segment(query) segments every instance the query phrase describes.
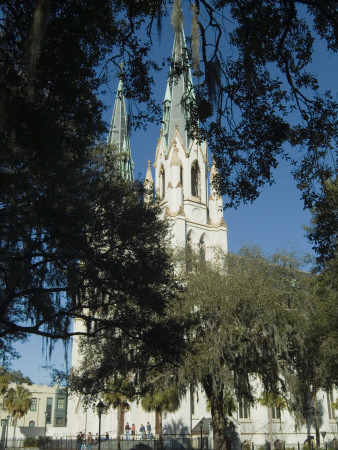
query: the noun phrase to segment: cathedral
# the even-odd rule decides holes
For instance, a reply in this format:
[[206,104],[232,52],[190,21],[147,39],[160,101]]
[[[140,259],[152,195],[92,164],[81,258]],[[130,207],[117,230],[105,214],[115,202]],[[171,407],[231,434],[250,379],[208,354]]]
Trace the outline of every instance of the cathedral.
[[[154,190],[163,212],[163,216],[170,219],[172,226],[172,247],[182,247],[189,246],[205,260],[211,261],[215,258],[217,250],[227,253],[227,227],[223,215],[223,205],[222,198],[213,187],[212,180],[218,172],[213,161],[209,162],[207,144],[190,137],[186,130],[189,117],[189,103],[195,101],[191,73],[188,67],[178,78],[170,71],[164,95],[162,125],[154,154],[154,162],[149,161],[144,183],[152,200]],[[268,419],[267,408],[259,404],[253,407],[239,402],[237,411],[228,423],[228,434],[229,448],[238,449],[244,444],[261,446],[263,450],[271,425],[275,441],[285,442],[288,447],[295,447],[298,442],[302,444],[314,431],[313,425],[309,424],[296,432],[294,421],[288,413],[275,408],[272,412],[272,424]],[[174,413],[164,413],[163,422],[163,434],[201,434],[206,440],[203,448],[212,448],[212,432],[211,419],[203,392],[187,392],[178,411]],[[122,176],[130,181],[134,179],[128,124],[128,118],[123,89],[123,83],[121,79],[118,88],[107,143],[116,147],[120,155],[120,168]],[[101,432],[115,438],[119,433],[123,435],[125,424],[135,424],[137,434],[141,425],[150,422],[154,436],[158,435],[159,418],[155,412],[145,412],[139,403],[133,402],[127,410],[121,411],[111,408],[102,417]],[[84,408],[80,397],[70,396],[68,403],[68,433],[74,435],[81,431],[85,433],[96,433],[98,429],[98,412]],[[323,392],[320,400],[322,411],[322,418],[328,438],[332,440],[336,432],[335,413],[331,406],[332,394]],[[187,59],[187,51],[183,29],[175,34],[172,56],[173,63]],[[72,353],[72,365],[76,366],[78,359],[78,345],[74,338]],[[82,326],[80,321],[74,320],[74,330]],[[121,428],[117,430],[118,422],[117,414],[121,414]]]

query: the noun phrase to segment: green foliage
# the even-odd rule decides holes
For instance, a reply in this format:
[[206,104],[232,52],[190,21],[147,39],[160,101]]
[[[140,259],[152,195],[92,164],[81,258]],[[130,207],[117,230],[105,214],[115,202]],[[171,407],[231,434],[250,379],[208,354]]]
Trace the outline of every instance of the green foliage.
[[[230,391],[226,390],[223,393],[223,412],[224,416],[232,416],[232,412],[233,414],[237,409],[238,405],[236,400],[234,396]],[[206,408],[207,412],[211,410],[211,406],[209,401],[207,400]]]
[[[112,254],[104,253],[104,263],[97,274],[101,284],[101,294],[93,305],[93,320],[99,327],[80,340],[81,364],[71,373],[70,382],[71,389],[80,392],[90,400],[107,391],[107,383],[115,385],[113,390],[128,397],[131,384],[140,391],[149,371],[153,368],[179,361],[184,344],[184,323],[177,320],[174,313],[172,303],[180,287],[174,273],[174,264],[168,250],[167,235],[167,224],[157,218],[158,209],[138,201],[136,191],[126,185],[121,193],[129,195],[122,204],[116,205],[110,212],[103,207],[99,225],[108,214],[110,218],[105,225],[109,231],[109,235],[105,236],[104,247],[111,246]],[[90,308],[94,297],[81,299]],[[90,276],[83,278],[91,280],[93,267],[88,267]],[[119,228],[119,233],[111,234],[115,227]],[[118,384],[127,380],[127,387]],[[107,193],[108,197],[112,200],[112,193]],[[110,225],[112,220],[115,225]],[[126,387],[128,392],[123,392]]]
[[[300,325],[304,341],[306,344],[303,348],[296,361],[296,368],[298,376],[298,395],[295,395],[295,403],[298,407],[302,406],[303,413],[305,417],[310,416],[314,413],[311,400],[316,394],[319,389],[325,389],[329,390],[334,385],[338,385],[337,345],[336,344],[338,337],[337,322],[338,318],[337,305],[337,292],[336,283],[331,281],[336,276],[326,270],[321,274],[313,277],[311,289],[313,294],[310,308],[304,311],[303,315],[304,317]],[[335,258],[330,264],[337,259]]]
[[7,390],[9,384],[11,380],[10,379],[10,375],[8,371],[1,366],[0,367],[0,395],[4,395]]
[[272,407],[272,406],[281,410],[285,409],[286,407],[286,403],[284,399],[279,395],[277,395],[273,393],[267,392],[268,393],[263,393],[259,400],[260,403],[265,406]]
[[242,449],[245,450],[251,450],[251,443],[249,441],[245,440],[242,444]]
[[52,440],[52,437],[50,436],[38,436],[37,443],[38,448],[40,449],[44,449],[46,447],[46,443],[47,443]]
[[5,400],[5,404],[7,408],[9,413],[13,419],[20,419],[28,412],[31,405],[31,393],[27,389],[20,385],[17,385],[15,389],[11,387],[7,392]]
[[29,385],[33,384],[30,378],[26,376],[24,376],[20,370],[16,371],[10,370],[9,373],[9,377],[11,382],[18,384],[24,384],[22,383],[31,384]]
[[[122,25],[120,13],[134,16],[130,23],[138,29],[137,21],[157,17],[161,2],[153,2],[151,7],[139,4],[132,11],[128,2],[119,3],[100,1],[93,6],[92,2],[61,2],[56,5],[48,0],[36,1],[1,1],[2,32],[0,38],[2,61],[0,68],[0,154],[0,231],[1,235],[0,256],[0,290],[1,294],[0,323],[1,353],[16,356],[12,343],[34,333],[50,338],[50,349],[53,345],[53,339],[70,337],[70,320],[81,311],[83,305],[78,303],[79,294],[85,289],[83,281],[86,276],[93,291],[101,284],[98,274],[104,263],[104,255],[95,261],[107,233],[99,224],[99,208],[113,208],[116,203],[127,205],[131,188],[126,187],[116,179],[114,185],[103,178],[94,150],[107,128],[101,117],[103,105],[99,97],[100,87],[105,79],[98,69],[114,46],[123,41],[126,49],[129,45],[133,55],[146,55],[145,46],[141,52],[137,40],[131,37],[127,24]],[[131,229],[130,222],[133,213],[138,218],[138,210],[134,201],[134,211],[126,207],[124,217],[121,211],[116,213],[115,221],[126,219],[124,236]],[[112,230],[113,238],[129,246],[132,238],[129,234],[128,242]],[[140,81],[138,75],[130,79],[129,87]],[[146,81],[142,86],[143,100],[148,101],[145,87]],[[128,281],[121,279],[121,266],[116,272],[123,284],[128,285]],[[88,267],[94,267],[96,282],[92,277]],[[111,269],[116,270],[118,257]],[[141,227],[134,220],[135,230]],[[93,246],[94,240],[98,245],[96,252]],[[148,217],[157,215],[149,211]],[[153,105],[149,101],[149,112]],[[134,240],[142,242],[140,236]]]
[[1,366],[0,367],[0,394],[3,395],[7,390],[10,383],[22,384],[23,383],[32,384],[32,382],[29,377],[24,377],[21,371],[11,371]]
[[23,442],[23,447],[37,447],[37,439],[32,437],[26,437]]
[[326,181],[323,187],[323,194],[315,203],[312,212],[312,216],[311,227],[306,227],[307,235],[308,239],[313,243],[314,247],[313,247],[317,254],[317,269],[330,269],[330,264],[332,265],[337,256],[338,230],[338,179],[336,178],[332,181]]
[[189,266],[191,270],[186,276],[186,289],[181,295],[176,306],[177,310],[193,324],[187,338],[189,351],[184,360],[181,376],[189,383],[202,385],[210,404],[215,440],[215,448],[224,448],[224,414],[229,392],[251,403],[255,400],[254,381],[261,380],[264,391],[278,404],[285,406],[285,399],[287,390],[292,391],[295,378],[294,363],[305,344],[299,325],[300,321],[308,319],[303,314],[311,305],[311,276],[300,271],[297,258],[281,254],[276,254],[269,258],[263,256],[259,249],[244,248],[236,255],[224,255],[217,264],[199,263],[189,254]]
[[[300,272],[283,265],[274,264],[255,251],[251,254],[249,249],[245,249],[238,255],[226,255],[224,271],[216,270],[207,264],[201,266],[195,271],[189,274],[187,292],[183,294],[183,307],[187,315],[193,314],[198,332],[191,337],[196,354],[193,358],[191,368],[197,376],[206,373],[214,373],[213,378],[219,381],[233,378],[228,387],[235,388],[237,394],[252,399],[249,381],[247,377],[250,371],[261,376],[265,388],[274,393],[280,380],[278,372],[283,369],[282,360],[291,358],[290,347],[294,327],[299,316],[297,306],[308,301],[308,294],[305,290],[309,280]],[[292,304],[294,308],[290,310],[286,289],[293,294]],[[292,291],[292,279],[297,279],[297,287]]]
[[177,387],[172,386],[167,388],[159,388],[150,393],[144,395],[141,400],[142,407],[147,411],[170,412],[174,412],[179,408],[180,404],[181,393]]
[[105,396],[105,402],[107,405],[111,405],[115,408],[120,406],[124,408],[128,408],[129,404],[128,402],[133,400],[135,396],[135,387],[133,383],[122,377],[115,376],[110,379],[107,384]]

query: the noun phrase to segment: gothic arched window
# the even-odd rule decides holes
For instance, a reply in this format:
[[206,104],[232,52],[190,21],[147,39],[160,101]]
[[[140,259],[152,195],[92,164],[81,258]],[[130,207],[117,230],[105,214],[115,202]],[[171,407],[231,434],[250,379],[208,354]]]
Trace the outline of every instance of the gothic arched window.
[[165,171],[163,166],[162,164],[159,174],[159,189],[160,199],[164,199],[165,195]]
[[191,170],[191,195],[194,197],[200,197],[200,173],[199,166],[197,160],[196,160],[192,163]]
[[205,235],[203,234],[200,240],[199,247],[199,253],[201,263],[206,261],[206,242]]
[[193,251],[193,242],[192,237],[193,239],[192,232],[193,231],[190,231],[187,236],[186,243],[186,268],[188,272],[192,271],[192,267]]

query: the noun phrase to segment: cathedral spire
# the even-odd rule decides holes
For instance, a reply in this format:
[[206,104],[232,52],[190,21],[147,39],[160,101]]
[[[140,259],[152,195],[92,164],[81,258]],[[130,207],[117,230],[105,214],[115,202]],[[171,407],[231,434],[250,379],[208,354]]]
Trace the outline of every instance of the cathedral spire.
[[128,120],[123,89],[123,84],[122,79],[120,79],[116,96],[112,118],[107,141],[107,145],[113,145],[117,149],[120,160],[120,168],[122,177],[127,180],[134,180],[133,171],[134,164],[131,155],[130,142],[128,124]]
[[166,152],[168,152],[173,138],[177,129],[185,147],[185,151],[188,152],[190,141],[186,129],[189,116],[189,104],[195,101],[191,74],[187,49],[184,35],[183,24],[175,31],[175,35],[170,69],[163,106],[163,117],[162,134],[165,144]]

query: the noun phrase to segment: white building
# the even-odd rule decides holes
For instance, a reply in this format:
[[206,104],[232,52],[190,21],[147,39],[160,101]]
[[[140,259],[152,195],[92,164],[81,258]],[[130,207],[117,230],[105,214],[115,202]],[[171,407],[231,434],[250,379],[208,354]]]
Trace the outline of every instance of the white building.
[[[206,143],[200,143],[186,133],[186,124],[189,119],[187,105],[194,100],[190,69],[185,69],[177,81],[170,72],[163,103],[163,123],[157,143],[153,167],[155,168],[154,175],[149,160],[145,183],[149,190],[149,198],[153,198],[152,187],[154,186],[165,216],[171,218],[173,234],[173,246],[180,247],[190,246],[206,260],[213,260],[218,248],[227,253],[227,227],[223,217],[223,205],[221,196],[209,185],[216,173],[216,167],[212,162],[210,171]],[[258,403],[251,408],[239,403],[237,411],[230,420],[227,432],[232,448],[239,448],[244,441],[264,446],[268,439],[269,427],[267,408]],[[188,392],[177,412],[164,414],[163,421],[163,433],[200,433],[201,419],[203,422],[202,433],[208,437],[209,431],[210,417],[203,392],[196,393]],[[126,110],[122,83],[120,80],[107,144],[115,143],[120,152],[124,155],[123,172],[128,179],[133,179]],[[133,403],[129,409],[121,412],[121,430],[117,429],[117,417],[118,411],[111,408],[102,418],[102,434],[108,433],[114,437],[119,433],[123,434],[124,425],[128,422],[131,426],[134,422],[138,433],[140,425],[150,421],[154,435],[158,434],[158,418],[155,412],[147,413],[137,403]],[[286,411],[273,410],[272,427],[274,440],[280,440],[290,445],[303,444],[309,435],[314,435],[314,426],[311,422],[296,432],[294,420]],[[96,433],[98,429],[98,417],[96,411],[84,409],[80,397],[70,397],[68,409],[68,434],[74,434],[80,431]],[[332,393],[330,399],[325,392],[320,392],[318,398],[322,423],[321,430],[326,431],[325,440],[330,442],[335,436],[336,431],[335,413],[331,408]],[[177,63],[188,59],[183,30],[176,33],[174,42],[172,60]],[[77,343],[74,339],[72,365],[76,365],[78,360]],[[74,324],[75,329],[81,327],[81,322],[76,320]]]
[[[22,386],[31,393],[31,405],[29,410],[26,415],[19,419],[15,419],[11,417],[5,403],[6,394],[0,397],[0,418],[2,434],[1,439],[3,442],[6,436],[11,441],[14,435],[16,439],[22,439],[26,437],[33,437],[44,436],[46,431],[46,436],[51,436],[55,437],[65,435],[67,428],[67,389],[57,386],[40,385],[23,383]],[[8,387],[16,390],[16,384],[12,383]],[[8,435],[7,432],[7,423],[8,425]]]

